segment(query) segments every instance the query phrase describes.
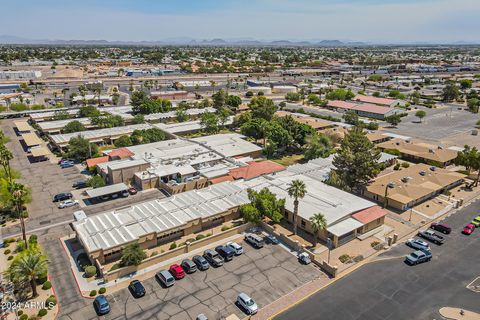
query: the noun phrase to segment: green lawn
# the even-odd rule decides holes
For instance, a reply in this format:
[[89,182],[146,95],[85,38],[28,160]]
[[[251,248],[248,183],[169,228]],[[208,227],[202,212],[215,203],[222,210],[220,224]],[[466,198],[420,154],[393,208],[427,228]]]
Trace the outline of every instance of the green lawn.
[[270,159],[273,161],[284,166],[289,166],[295,164],[299,162],[304,158],[303,154],[299,154],[301,155],[288,155],[278,159]]

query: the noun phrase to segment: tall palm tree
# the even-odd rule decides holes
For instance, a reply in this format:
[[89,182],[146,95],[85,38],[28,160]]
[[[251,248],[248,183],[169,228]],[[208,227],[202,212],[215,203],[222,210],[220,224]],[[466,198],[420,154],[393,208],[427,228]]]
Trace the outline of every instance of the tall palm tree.
[[13,179],[12,176],[10,164],[10,160],[14,159],[13,158],[13,155],[11,151],[7,149],[4,145],[0,145],[0,163],[4,170],[8,180],[11,183]]
[[36,285],[36,281],[38,277],[42,275],[47,273],[47,266],[48,262],[46,258],[40,251],[36,250],[28,250],[24,253],[22,253],[14,259],[9,268],[7,272],[8,276],[12,282],[29,281],[32,291],[32,296],[34,297],[38,296]]
[[327,225],[327,221],[325,217],[322,213],[316,213],[308,220],[310,220],[312,229],[314,234],[313,237],[313,247],[316,247],[317,241],[318,231],[326,229]]
[[301,180],[297,179],[292,181],[291,182],[288,186],[287,192],[290,197],[294,198],[294,208],[293,217],[294,235],[298,234],[297,233],[297,219],[298,211],[299,199],[301,199],[305,196],[307,192],[305,183]]
[[25,243],[26,248],[28,248],[28,242],[26,236],[26,231],[24,218],[25,218],[23,207],[27,201],[28,191],[24,185],[19,183],[13,182],[11,186],[12,202],[17,214],[20,218],[22,233],[22,237]]

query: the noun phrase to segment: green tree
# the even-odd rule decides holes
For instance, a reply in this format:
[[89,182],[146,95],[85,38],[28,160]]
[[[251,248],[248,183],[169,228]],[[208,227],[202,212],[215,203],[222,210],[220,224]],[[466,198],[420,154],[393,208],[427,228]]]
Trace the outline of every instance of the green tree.
[[141,91],[133,91],[131,95],[130,103],[132,106],[133,107],[139,107],[147,98],[147,96],[145,92]]
[[87,185],[88,187],[97,188],[104,187],[106,184],[104,180],[101,176],[97,175],[95,175],[93,176],[87,180]]
[[11,200],[17,216],[20,218],[22,234],[22,237],[25,243],[25,247],[28,248],[28,244],[26,234],[26,230],[25,223],[24,219],[26,218],[26,213],[24,209],[25,204],[29,201],[30,197],[30,193],[28,188],[21,184],[14,182],[10,184]]
[[238,109],[241,104],[242,104],[242,99],[238,96],[234,95],[230,95],[227,97],[226,104],[226,105],[230,107],[230,109],[234,110]]
[[16,284],[20,284],[25,282],[29,282],[32,292],[32,297],[37,297],[38,295],[36,285],[37,280],[41,277],[47,273],[48,262],[45,256],[37,249],[32,248],[21,253],[16,256],[10,265],[7,271],[7,276],[9,280]]
[[460,88],[463,90],[471,89],[472,88],[473,80],[467,79],[463,79],[459,81],[460,85]]
[[[248,189],[248,196],[251,203],[251,207],[247,207],[243,209],[246,214],[247,212],[247,217],[254,219],[258,219],[257,222],[261,220],[265,217],[270,218],[274,223],[279,223],[283,217],[283,212],[285,204],[285,199],[278,199],[268,188],[263,188],[258,192],[252,189]],[[256,213],[252,208],[252,207],[258,211]]]
[[138,130],[134,130],[134,131],[130,137],[131,140],[133,145],[136,145],[156,142],[165,140],[166,138],[165,133],[161,130],[157,128],[149,128],[151,129]]
[[288,101],[296,102],[301,100],[302,97],[300,93],[292,92],[290,92],[286,94],[285,99]]
[[226,105],[227,95],[224,90],[219,90],[218,92],[212,95],[213,105],[214,107],[218,109],[222,108]]
[[203,113],[201,116],[200,121],[200,125],[205,132],[210,133],[217,133],[219,130],[219,118],[216,114],[212,113]]
[[64,133],[71,133],[85,131],[86,129],[84,125],[80,122],[77,120],[75,120],[70,122],[66,125],[65,125],[62,131]]
[[80,107],[78,114],[79,117],[89,117],[89,118],[93,117],[97,117],[101,115],[101,112],[94,106],[82,106],[84,107]]
[[132,122],[134,124],[141,124],[145,123],[145,119],[143,114],[137,114],[133,117]]
[[272,100],[262,96],[259,97],[253,97],[250,102],[249,105],[252,114],[252,118],[260,118],[264,119],[268,121],[272,120],[272,119],[274,115],[277,110],[277,108]]
[[294,231],[294,235],[298,234],[297,233],[297,221],[298,211],[299,199],[300,199],[304,198],[307,192],[305,183],[301,180],[297,179],[292,181],[288,184],[288,188],[287,191],[289,196],[294,199],[293,225]]
[[259,211],[250,203],[249,204],[241,205],[239,209],[244,221],[246,222],[259,223],[262,219],[262,217]]
[[181,123],[186,121],[190,118],[189,117],[187,113],[184,108],[177,108],[176,113],[175,111],[176,116],[176,120]]
[[354,125],[358,125],[360,122],[359,117],[355,111],[349,110],[345,112],[343,116],[344,121],[348,124]]
[[[10,162],[13,158],[13,154],[4,144],[0,144],[0,163],[3,168],[4,171],[8,182],[11,183],[13,180],[12,170],[11,169]],[[3,136],[2,141],[5,139]]]
[[333,151],[333,145],[331,140],[327,135],[315,133],[308,137],[307,142],[304,153],[304,160],[310,160],[318,158],[327,158]]
[[366,185],[369,181],[377,175],[379,171],[378,163],[377,162],[380,157],[380,151],[376,150],[371,142],[370,142],[362,128],[358,127],[354,127],[345,135],[340,148],[337,152],[333,160],[333,165],[335,168],[330,172],[334,172],[333,177],[331,173],[329,180],[329,184],[339,187],[348,191],[355,190],[362,186]]
[[66,111],[55,111],[53,116],[53,120],[65,120],[70,118],[70,114]]
[[355,95],[349,88],[348,90],[342,89],[341,88],[328,92],[326,95],[326,99],[329,100],[340,100],[344,101],[346,100],[350,100],[355,97]]
[[120,264],[122,266],[139,265],[147,256],[145,252],[140,246],[137,242],[126,245],[123,249]]
[[448,82],[445,86],[443,90],[443,100],[448,102],[449,101],[453,101],[457,99],[460,95],[460,91],[459,89],[454,82]]
[[114,143],[115,147],[119,148],[123,147],[127,147],[132,145],[133,144],[131,139],[130,136],[126,135],[123,135],[114,141]]
[[426,112],[423,110],[418,110],[415,114],[416,117],[419,118],[420,122],[422,122],[422,119],[426,116]]
[[[256,140],[263,139],[263,146],[265,146],[266,142],[265,140],[268,128],[269,122],[261,118],[256,118],[249,121],[248,121],[241,125],[240,130],[242,134],[248,137],[250,137]],[[248,114],[250,113],[246,113],[244,114]]]
[[267,132],[267,140],[275,144],[277,148],[277,151],[281,152],[292,146],[294,142],[294,140],[288,131],[282,127],[278,121],[272,121],[268,127]]
[[91,143],[87,140],[81,136],[77,137],[73,137],[69,140],[67,156],[72,159],[79,161],[83,161],[94,156],[94,155],[98,153],[98,145]]
[[472,167],[474,170],[477,166],[476,163],[480,158],[480,153],[476,147],[471,148],[470,146],[466,145],[465,145],[463,150],[457,154],[457,158],[455,160],[455,164],[459,165],[464,166],[467,171],[469,176]]
[[477,98],[472,98],[467,100],[467,105],[469,109],[469,111],[473,113],[477,113],[479,112],[480,100]]
[[394,114],[384,118],[385,121],[393,126],[397,126],[401,121],[401,116],[398,114]]
[[309,219],[310,221],[313,233],[313,238],[314,242],[313,243],[313,247],[316,247],[317,241],[318,233],[320,230],[324,230],[326,229],[328,224],[327,221],[326,217],[321,213],[316,213]]

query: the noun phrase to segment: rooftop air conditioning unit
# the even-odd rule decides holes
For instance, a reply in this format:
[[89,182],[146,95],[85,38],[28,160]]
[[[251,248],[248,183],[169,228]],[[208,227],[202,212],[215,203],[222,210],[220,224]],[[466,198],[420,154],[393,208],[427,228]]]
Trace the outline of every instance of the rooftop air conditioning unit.
[[426,175],[426,171],[423,170],[418,173],[422,176],[425,176]]
[[430,169],[432,171],[436,171],[436,167],[435,166],[431,166]]
[[429,149],[429,153],[435,154],[434,153],[436,152],[432,149]]

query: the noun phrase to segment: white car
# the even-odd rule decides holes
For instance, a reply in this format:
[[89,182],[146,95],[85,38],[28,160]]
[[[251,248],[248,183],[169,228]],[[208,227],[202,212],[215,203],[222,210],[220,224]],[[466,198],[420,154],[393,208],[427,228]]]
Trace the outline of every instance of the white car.
[[306,265],[310,264],[311,262],[310,256],[305,252],[303,252],[298,255],[298,260],[302,263]]
[[236,256],[237,255],[241,255],[244,251],[242,246],[235,242],[228,242],[226,245],[234,250]]
[[71,207],[79,204],[78,200],[74,200],[71,199],[67,200],[66,200],[59,203],[58,208],[62,209],[65,208]]
[[415,249],[422,250],[429,250],[429,244],[423,240],[417,239],[411,238],[413,239],[408,239],[406,242],[407,245]]
[[243,308],[246,312],[247,314],[251,315],[257,313],[258,309],[258,307],[254,300],[244,293],[240,293],[237,298],[237,304]]

